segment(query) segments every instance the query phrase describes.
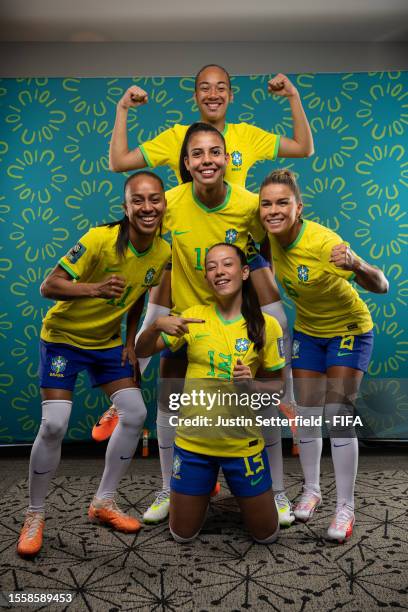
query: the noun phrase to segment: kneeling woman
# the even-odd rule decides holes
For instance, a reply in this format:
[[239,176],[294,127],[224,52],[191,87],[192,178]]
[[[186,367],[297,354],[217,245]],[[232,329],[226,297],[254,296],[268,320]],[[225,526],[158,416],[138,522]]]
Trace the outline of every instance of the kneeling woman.
[[[282,369],[285,364],[282,347],[282,331],[277,320],[262,312],[249,276],[249,270],[244,253],[234,245],[217,244],[208,251],[205,261],[206,278],[217,302],[213,305],[196,305],[184,311],[180,317],[161,317],[140,336],[136,346],[136,354],[140,357],[147,357],[168,347],[174,352],[187,343],[188,368],[186,376],[187,386],[192,379],[209,379],[215,381],[243,382],[254,377],[268,379],[253,384],[275,392],[282,389]],[[189,429],[179,427],[176,435],[170,505],[170,531],[177,542],[190,542],[199,532],[204,522],[211,492],[217,480],[218,470],[222,468],[229,487],[236,497],[245,522],[253,538],[259,543],[271,543],[276,540],[279,528],[268,461],[262,436],[253,438],[252,432],[244,435],[242,430],[230,431],[228,440],[223,440],[209,430],[205,433],[189,435]],[[216,410],[207,413],[203,407],[202,413],[212,418],[215,426],[217,420]],[[245,387],[250,394],[252,386]]]
[[[369,265],[356,256],[337,234],[320,224],[302,219],[302,201],[294,175],[289,170],[279,170],[271,173],[263,182],[260,192],[260,218],[269,235],[276,276],[296,305],[295,331],[293,337],[292,365],[299,415],[320,417],[324,405],[326,423],[329,430],[337,493],[336,513],[328,530],[328,538],[342,542],[351,536],[354,522],[354,489],[358,459],[358,442],[353,428],[347,427],[347,420],[338,417],[350,416],[360,383],[368,367],[373,345],[373,323],[367,307],[349,281],[353,279],[363,288],[374,293],[387,293],[388,282],[381,270]],[[308,430],[300,427],[300,456],[305,482],[302,496],[294,511],[296,518],[306,522],[321,503],[320,480],[321,431]]]

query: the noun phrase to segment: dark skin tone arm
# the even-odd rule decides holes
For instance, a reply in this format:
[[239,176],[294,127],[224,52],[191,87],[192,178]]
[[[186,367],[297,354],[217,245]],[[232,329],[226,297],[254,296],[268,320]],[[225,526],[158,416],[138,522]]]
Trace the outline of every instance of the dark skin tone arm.
[[109,276],[101,282],[91,283],[75,282],[71,275],[61,266],[57,265],[45,279],[40,288],[40,292],[43,297],[59,301],[74,300],[85,298],[97,298],[108,299],[121,297],[125,287],[125,278],[114,274]]

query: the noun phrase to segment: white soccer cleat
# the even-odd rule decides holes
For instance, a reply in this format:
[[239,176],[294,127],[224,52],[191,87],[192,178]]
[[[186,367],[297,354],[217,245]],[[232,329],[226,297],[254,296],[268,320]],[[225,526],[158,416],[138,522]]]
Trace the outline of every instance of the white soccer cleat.
[[279,525],[282,527],[289,527],[295,520],[295,516],[292,509],[291,503],[284,492],[279,492],[274,497],[279,519]]
[[304,522],[308,521],[312,516],[321,503],[322,499],[320,495],[308,490],[304,488],[303,492],[299,500],[294,509],[294,514],[297,519]]
[[154,501],[151,505],[146,511],[143,516],[143,522],[149,524],[153,524],[158,523],[164,520],[168,517],[169,512],[170,500],[170,489],[164,489],[158,493]]
[[335,540],[342,543],[348,540],[352,535],[355,518],[353,510],[346,505],[344,505],[337,510],[333,519],[328,529],[327,536],[330,540]]

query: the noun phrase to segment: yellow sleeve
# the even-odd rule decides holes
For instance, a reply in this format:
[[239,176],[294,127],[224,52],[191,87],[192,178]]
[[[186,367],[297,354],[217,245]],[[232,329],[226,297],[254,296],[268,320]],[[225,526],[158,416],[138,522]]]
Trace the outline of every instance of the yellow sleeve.
[[59,260],[59,265],[65,269],[74,279],[79,280],[85,272],[93,267],[97,262],[104,242],[101,232],[94,229],[87,232],[68,252],[68,253]]
[[247,137],[251,147],[255,154],[258,160],[263,160],[265,159],[272,160],[276,159],[278,154],[280,141],[280,136],[269,132],[258,127],[248,124],[246,125],[247,131]]
[[186,336],[187,334],[181,337],[177,337],[168,335],[163,332],[161,332],[161,336],[167,348],[168,348],[173,352],[175,352],[181,348],[186,342]]
[[263,369],[267,371],[273,371],[281,369],[285,364],[283,341],[283,334],[281,326],[275,318],[269,316],[265,316],[265,344],[261,353]]
[[327,273],[336,275],[347,280],[353,280],[355,275],[353,271],[343,269],[336,266],[330,262],[331,252],[334,246],[342,244],[347,244],[349,247],[349,243],[341,239],[341,237],[333,233],[333,235],[327,238],[323,243],[321,249],[320,258],[321,264],[323,268]]
[[174,128],[169,128],[151,140],[147,141],[139,146],[147,165],[152,168],[165,165],[169,165],[173,168],[175,164],[178,168],[178,160],[180,152],[180,145]]

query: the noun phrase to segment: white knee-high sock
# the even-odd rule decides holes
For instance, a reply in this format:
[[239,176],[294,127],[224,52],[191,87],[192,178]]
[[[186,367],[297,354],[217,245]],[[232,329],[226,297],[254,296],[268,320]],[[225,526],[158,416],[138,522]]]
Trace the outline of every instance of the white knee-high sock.
[[29,511],[36,512],[44,511],[45,500],[49,485],[55,473],[60,461],[62,441],[65,435],[67,429],[72,406],[72,402],[67,400],[46,400],[42,402],[42,421],[31,451],[29,471]]
[[283,333],[283,340],[285,360],[286,365],[284,370],[285,382],[285,393],[282,399],[283,403],[288,404],[294,401],[293,380],[291,366],[292,345],[292,341],[287,319],[284,309],[282,301],[280,300],[260,307],[262,311],[277,319],[277,320],[281,326]]
[[[341,508],[345,504],[354,510],[354,490],[358,464],[358,439],[350,436],[355,435],[354,428],[349,427],[341,428],[343,432],[334,433],[336,428],[333,424],[330,428],[331,438],[331,450],[335,476],[337,496],[337,509]],[[334,403],[325,405],[325,418],[332,420],[335,415],[350,415],[351,407],[346,405]],[[348,437],[337,437],[339,434],[344,436],[346,433]]]
[[[267,453],[269,465],[272,477],[272,484],[274,493],[280,492],[284,491],[284,479],[283,466],[281,426],[262,426],[262,432],[265,443],[265,449]],[[265,418],[279,417],[279,413],[276,406],[271,405],[261,414]]]
[[[149,302],[147,306],[146,312],[141,326],[136,336],[135,340],[135,344],[143,331],[153,323],[156,319],[160,317],[167,316],[170,312],[170,308]],[[146,358],[138,358],[138,361],[141,374],[143,374],[149,363],[152,357],[148,357]]]
[[96,494],[97,499],[112,499],[115,493],[121,479],[125,473],[136,450],[139,438],[147,413],[140,389],[134,388],[126,388],[116,392],[111,396],[111,400],[116,406],[119,417],[119,422],[111,437],[106,451],[105,466],[101,481]]
[[[304,426],[299,426],[298,430],[299,442],[299,456],[304,476],[305,484],[305,489],[315,493],[320,494],[320,463],[322,448],[322,439],[320,433],[316,428]],[[307,407],[297,406],[297,413],[304,418],[308,418],[312,416],[316,417],[322,415],[322,408],[316,407]]]
[[163,489],[169,489],[172,472],[173,462],[173,452],[176,427],[169,424],[169,418],[171,414],[160,409],[160,404],[157,413],[157,433],[161,471],[162,475]]

